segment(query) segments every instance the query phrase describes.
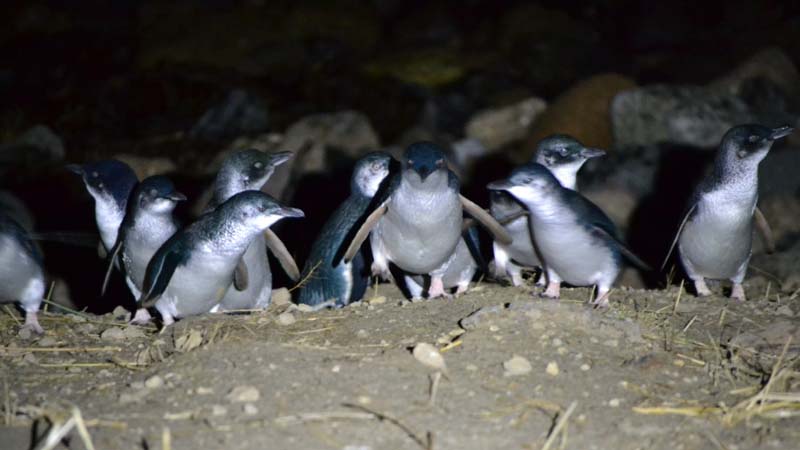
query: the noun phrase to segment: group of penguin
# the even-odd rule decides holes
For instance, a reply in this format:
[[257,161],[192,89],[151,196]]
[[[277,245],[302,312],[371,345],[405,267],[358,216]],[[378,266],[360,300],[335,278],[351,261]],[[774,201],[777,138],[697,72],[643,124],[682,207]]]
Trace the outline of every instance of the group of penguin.
[[[268,228],[280,219],[305,217],[301,210],[284,206],[260,190],[277,168],[292,156],[290,152],[268,153],[255,150],[237,151],[226,158],[214,181],[213,197],[202,216],[183,228],[172,215],[177,203],[186,199],[164,175],[138,180],[131,167],[115,159],[67,167],[80,176],[95,202],[95,219],[109,263],[104,287],[115,268],[121,272],[138,305],[132,322],[143,324],[151,320],[150,310],[157,311],[165,328],[177,319],[211,312],[262,309],[270,304],[273,283],[266,250],[274,255],[290,278],[298,283],[294,301],[317,308],[340,307],[361,300],[373,276],[393,280],[411,300],[464,293],[479,270],[488,271],[480,252],[476,226],[483,226],[493,237],[494,277],[509,278],[516,287],[523,283],[522,268],[540,268],[543,297],[558,298],[561,284],[597,287],[591,305],[607,308],[611,289],[626,261],[646,271],[651,269],[622,243],[614,224],[601,209],[575,190],[577,173],[586,161],[606,154],[565,135],[553,135],[539,142],[533,161],[514,169],[507,178],[490,183],[490,205],[487,211],[460,194],[459,177],[450,169],[442,147],[428,141],[409,145],[399,162],[386,152],[371,152],[356,162],[351,178],[351,193],[322,227],[301,273],[281,239]],[[775,141],[793,132],[791,127],[770,128],[754,124],[733,127],[723,137],[711,171],[696,188],[669,252],[677,246],[679,257],[699,296],[710,295],[705,279],[731,280],[733,284],[731,298],[745,300],[743,282],[751,254],[754,223],[769,233],[767,223],[757,206],[758,167]],[[0,301],[18,301],[26,314],[24,327],[41,334],[37,314],[46,290],[41,256],[30,234],[8,214],[0,213]]]

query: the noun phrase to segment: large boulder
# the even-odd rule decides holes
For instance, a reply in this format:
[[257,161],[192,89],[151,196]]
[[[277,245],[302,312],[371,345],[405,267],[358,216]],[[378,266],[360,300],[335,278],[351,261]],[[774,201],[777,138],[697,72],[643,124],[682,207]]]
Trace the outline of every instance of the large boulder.
[[530,97],[519,102],[506,106],[484,110],[479,112],[469,119],[465,128],[465,133],[468,138],[475,139],[489,150],[496,150],[514,142],[521,140],[527,136],[531,130],[535,120],[544,112],[547,106],[545,101],[537,97]]

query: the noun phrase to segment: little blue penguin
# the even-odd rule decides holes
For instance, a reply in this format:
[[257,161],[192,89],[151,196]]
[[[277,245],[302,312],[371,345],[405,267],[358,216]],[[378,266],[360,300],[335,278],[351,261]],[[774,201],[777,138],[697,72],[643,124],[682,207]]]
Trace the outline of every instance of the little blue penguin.
[[[520,286],[522,282],[522,267],[542,267],[531,240],[528,218],[524,213],[525,208],[510,195],[503,191],[492,191],[490,199],[490,212],[505,228],[513,239],[512,245],[504,245],[495,241],[493,247],[495,266],[495,275],[502,278],[509,276],[514,286]],[[577,173],[588,159],[606,155],[603,150],[586,147],[577,140],[567,135],[557,134],[548,137],[539,142],[533,161],[547,167],[561,184],[565,188],[576,190]],[[540,276],[539,281],[543,284],[545,276]]]
[[9,216],[0,212],[0,302],[9,302],[18,301],[25,312],[25,322],[23,327],[39,334],[44,332],[38,321],[37,314],[44,297],[45,283],[41,254],[30,238],[27,231]]
[[[291,152],[268,153],[253,149],[233,152],[223,162],[214,182],[214,195],[208,209],[210,210],[223,203],[234,195],[247,190],[260,190],[273,174],[276,167],[285,162],[292,156]],[[240,290],[240,286],[231,286],[220,303],[220,310],[263,309],[270,304],[272,289],[272,274],[268,263],[267,244],[276,241],[280,250],[285,248],[279,238],[267,229],[270,239],[263,235],[255,237],[243,256],[240,269],[246,272],[246,285]],[[297,278],[296,264],[286,250],[272,251],[286,268],[285,258],[292,260],[289,264],[295,266],[293,278]]]
[[667,256],[677,243],[680,259],[699,296],[707,296],[711,293],[705,282],[706,278],[732,280],[731,298],[745,301],[745,293],[742,285],[751,255],[754,220],[769,237],[768,225],[763,215],[757,207],[758,191],[758,167],[769,151],[774,141],[790,134],[794,130],[787,126],[774,129],[752,124],[733,127],[723,137],[711,173],[698,185],[690,202],[690,206]]
[[297,299],[298,303],[318,307],[331,301],[339,307],[358,301],[362,298],[368,285],[369,278],[363,249],[356,253],[352,261],[334,264],[335,256],[345,240],[360,220],[366,213],[371,201],[390,172],[390,166],[395,160],[386,152],[374,152],[366,155],[356,163],[351,178],[351,194],[336,210],[324,225],[312,246],[301,275],[301,284]]
[[68,169],[80,175],[88,191],[95,201],[95,217],[102,243],[107,253],[110,251],[116,242],[119,228],[125,216],[128,200],[138,180],[132,169],[125,163],[117,160],[104,160],[80,165],[67,165]]
[[180,230],[161,246],[148,264],[140,302],[143,307],[155,306],[161,315],[164,327],[170,325],[177,318],[206,313],[216,307],[232,284],[237,265],[255,237],[263,233],[265,229],[284,217],[304,217],[302,210],[280,206],[272,197],[259,191],[251,191],[238,193],[185,228]]
[[390,262],[409,275],[430,275],[429,299],[446,294],[442,278],[447,268],[447,263],[461,240],[464,209],[501,241],[510,243],[511,239],[500,225],[483,209],[459,193],[460,184],[458,178],[448,167],[443,150],[435,144],[428,142],[421,142],[410,145],[403,154],[401,173],[391,176],[386,191],[377,207],[367,218],[345,253],[345,262],[351,261],[364,239],[369,235],[373,258],[372,273],[390,278]]
[[[172,216],[178,202],[186,200],[185,196],[176,190],[172,182],[165,176],[158,175],[146,178],[139,183],[134,190],[127,205],[127,211],[119,231],[117,241],[112,249],[103,289],[104,292],[113,265],[118,255],[121,262],[127,284],[135,299],[140,297],[147,267],[150,260],[156,252],[178,229],[178,221]],[[150,319],[146,311],[141,309],[136,312],[133,323],[145,323]]]
[[488,184],[489,189],[506,191],[522,202],[528,211],[530,232],[537,250],[543,261],[548,283],[544,296],[558,299],[562,280],[576,286],[597,285],[597,296],[591,303],[598,307],[607,307],[609,291],[621,271],[623,256],[639,267],[647,269],[647,265],[626,248],[619,240],[616,228],[609,218],[594,204],[575,191],[563,187],[545,166],[535,163],[529,163],[514,170],[507,180],[498,181]]

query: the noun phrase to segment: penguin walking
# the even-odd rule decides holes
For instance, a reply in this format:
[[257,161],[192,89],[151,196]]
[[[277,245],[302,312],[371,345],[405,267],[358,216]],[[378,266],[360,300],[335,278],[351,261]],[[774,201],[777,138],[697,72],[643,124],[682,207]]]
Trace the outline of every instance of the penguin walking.
[[690,201],[690,205],[664,262],[664,266],[676,244],[682,264],[695,287],[698,296],[706,296],[711,294],[704,279],[723,279],[732,281],[731,298],[744,301],[746,296],[742,285],[752,252],[752,239],[754,220],[769,237],[768,225],[763,215],[757,207],[758,191],[758,166],[766,156],[775,141],[790,134],[794,130],[788,126],[772,129],[759,125],[751,124],[734,127],[723,136],[711,173],[698,185]]
[[0,302],[19,302],[25,313],[24,327],[38,334],[42,334],[43,330],[38,321],[37,313],[44,298],[45,284],[42,256],[25,229],[5,213],[0,212]]
[[[237,283],[233,284],[220,302],[220,310],[263,309],[270,305],[272,289],[272,274],[268,263],[267,246],[272,251],[291,278],[295,280],[299,277],[297,266],[282,241],[270,230],[266,228],[264,235],[256,236],[244,255],[237,269]],[[268,153],[253,149],[249,149],[232,153],[223,162],[214,182],[214,194],[207,211],[212,210],[236,194],[248,190],[260,190],[273,174],[276,168],[292,157],[292,152]]]
[[193,223],[177,232],[159,248],[148,264],[139,303],[144,307],[155,306],[161,315],[164,327],[172,324],[175,319],[209,312],[220,303],[233,282],[237,265],[254,239],[270,226],[284,217],[304,217],[302,210],[280,206],[272,197],[259,191],[245,191],[234,195],[212,211],[203,215]]
[[369,275],[363,248],[359,250],[351,261],[334,263],[337,253],[358,222],[365,214],[373,198],[390,172],[390,166],[395,161],[387,152],[374,152],[366,155],[356,162],[351,178],[351,194],[336,210],[324,225],[312,246],[301,275],[302,283],[297,296],[298,303],[318,307],[332,301],[336,307],[340,307],[361,300],[368,285]]
[[[490,198],[490,211],[493,217],[499,221],[513,238],[513,242],[507,245],[494,241],[493,246],[495,275],[502,278],[510,277],[513,285],[519,287],[522,283],[522,267],[542,267],[531,239],[528,217],[525,213],[525,207],[505,191],[492,191]],[[568,135],[556,134],[547,137],[538,143],[533,162],[539,163],[550,170],[563,187],[577,191],[577,173],[587,160],[605,155],[605,151],[587,147]],[[540,276],[538,284],[544,284],[545,276]]]
[[649,270],[648,266],[625,247],[618,237],[616,227],[601,209],[577,192],[562,186],[555,177],[544,165],[529,163],[514,170],[508,179],[491,183],[487,187],[492,190],[502,190],[508,192],[524,204],[528,212],[530,232],[543,263],[548,284],[543,296],[558,299],[562,280],[576,286],[597,286],[597,296],[591,303],[597,307],[607,307],[609,303],[609,291],[622,269],[623,257],[641,268]]
[[460,183],[457,176],[448,168],[443,150],[431,142],[421,142],[410,145],[404,153],[401,172],[391,177],[385,193],[377,202],[377,207],[367,218],[344,253],[345,262],[351,261],[363,241],[369,235],[373,258],[372,273],[386,278],[390,278],[389,262],[408,274],[430,275],[429,299],[445,295],[443,279],[449,261],[462,237],[463,211],[467,212],[490,231],[499,240],[508,243],[511,239],[501,225],[480,207],[460,194]]

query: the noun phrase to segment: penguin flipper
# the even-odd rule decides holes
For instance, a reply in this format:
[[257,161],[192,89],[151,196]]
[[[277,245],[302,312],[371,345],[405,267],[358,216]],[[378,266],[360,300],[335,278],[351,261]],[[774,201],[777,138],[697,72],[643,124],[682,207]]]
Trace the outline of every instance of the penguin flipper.
[[122,247],[122,239],[118,237],[118,239],[114,246],[110,251],[108,255],[108,264],[101,289],[101,297],[105,294],[113,267],[115,266],[120,251]]
[[756,206],[754,213],[755,224],[759,231],[766,247],[766,252],[770,254],[774,253],[776,249],[775,246],[774,236],[770,226],[761,210]]
[[297,282],[300,276],[300,272],[296,263],[285,245],[279,237],[274,232],[267,228],[263,233],[268,247],[280,264],[283,269],[293,282]]
[[178,265],[182,262],[183,259],[178,249],[170,248],[169,241],[159,249],[148,264],[144,280],[141,297],[138,301],[142,308],[150,308],[165,290]]
[[346,263],[351,262],[367,237],[378,221],[388,210],[388,206],[384,203],[370,214],[366,219],[355,235],[345,252],[343,258]]
[[249,274],[247,266],[243,258],[241,258],[238,263],[234,272],[233,282],[235,289],[239,291],[243,291],[247,289],[249,282]]
[[593,228],[595,233],[613,242],[623,256],[632,264],[638,268],[648,272],[654,270],[645,262],[635,254],[621,241],[607,230],[599,225],[594,225]]
[[693,204],[687,212],[684,217],[678,229],[660,268],[661,271],[663,271],[677,243],[682,231],[695,209],[697,205]]
[[513,239],[503,227],[500,223],[499,223],[488,213],[482,208],[459,193],[460,200],[464,210],[474,218],[493,235],[495,239],[502,244],[507,245],[511,243]]

